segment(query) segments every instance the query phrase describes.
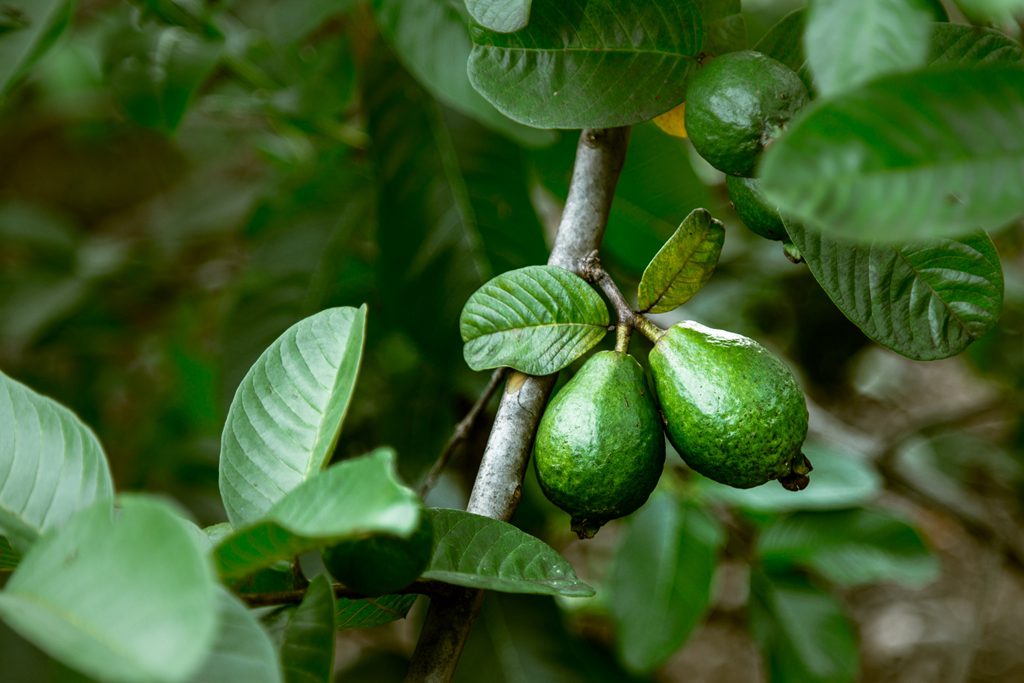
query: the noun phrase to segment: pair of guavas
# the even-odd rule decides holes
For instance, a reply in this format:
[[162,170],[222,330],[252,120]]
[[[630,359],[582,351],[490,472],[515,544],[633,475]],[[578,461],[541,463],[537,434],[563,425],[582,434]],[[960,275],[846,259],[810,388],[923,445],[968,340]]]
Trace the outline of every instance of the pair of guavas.
[[646,501],[661,475],[665,456],[664,432],[689,467],[712,479],[739,488],[750,488],[776,478],[791,490],[806,487],[809,465],[800,450],[807,432],[808,415],[803,395],[791,371],[764,347],[747,337],[706,327],[694,322],[682,322],[669,329],[657,340],[648,358],[657,396],[657,403],[639,363],[629,354],[610,350],[594,354],[553,398],[541,419],[535,442],[534,461],[538,479],[547,498],[572,516],[572,528],[581,537],[591,537],[606,521],[632,513]]

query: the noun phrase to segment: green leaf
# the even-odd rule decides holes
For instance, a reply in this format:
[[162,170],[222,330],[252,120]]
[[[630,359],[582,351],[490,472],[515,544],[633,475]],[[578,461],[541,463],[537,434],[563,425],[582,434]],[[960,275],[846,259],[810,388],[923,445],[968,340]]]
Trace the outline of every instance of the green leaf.
[[808,12],[804,9],[798,9],[790,12],[784,16],[766,32],[754,47],[754,49],[784,64],[796,72],[800,72],[804,69],[806,62],[804,47],[804,36]]
[[167,504],[138,496],[121,496],[116,513],[103,501],[77,514],[60,530],[48,532],[31,548],[0,594],[0,615],[20,634],[58,660],[101,680],[131,683],[184,682],[200,668],[215,641],[217,620],[217,589],[213,570],[192,529]]
[[399,619],[404,619],[419,596],[415,594],[396,594],[356,600],[343,598],[338,599],[335,606],[336,614],[335,618],[338,631],[353,628],[366,628],[380,626]]
[[650,671],[659,666],[684,643],[709,606],[712,580],[717,563],[717,552],[725,537],[716,523],[701,508],[681,505],[666,493],[657,492],[634,517],[618,550],[606,586],[608,603],[617,632],[618,649],[625,664],[634,670]]
[[811,0],[804,37],[804,46],[817,89],[823,95],[832,95],[855,87],[886,73],[911,70],[925,63],[932,15],[924,4],[914,0],[860,0],[853,2],[842,0]]
[[458,510],[427,509],[434,528],[433,556],[422,578],[466,587],[515,593],[588,597],[594,594],[593,589],[578,579],[571,565],[554,550],[538,539],[505,522]]
[[509,119],[478,93],[470,83],[466,67],[472,48],[468,26],[459,6],[453,3],[435,0],[373,0],[373,7],[380,30],[403,64],[430,93],[434,97],[491,129],[529,146],[545,145],[553,141],[553,133],[524,126]]
[[0,99],[4,96],[21,76],[36,62],[57,39],[70,22],[74,9],[74,0],[5,0],[0,7]]
[[1024,0],[956,0],[956,3],[968,18],[977,22],[988,20],[1005,23],[1009,23],[1024,13]]
[[331,680],[333,672],[335,641],[335,604],[332,585],[326,575],[321,574],[311,582],[300,605],[287,611],[287,624],[284,629],[284,639],[280,648],[286,683],[317,683]]
[[982,232],[958,239],[940,239],[905,245],[877,244],[851,244],[799,226],[787,224],[789,234],[805,259],[814,277],[841,311],[868,336],[884,346],[915,360],[932,360],[956,355],[996,324],[1002,306],[1003,276],[997,252],[990,238]]
[[831,595],[798,576],[774,576],[770,578],[761,572],[751,574],[750,618],[752,631],[766,658],[769,681],[783,683],[851,683],[857,679],[859,667],[858,648],[854,626],[842,605]]
[[188,679],[189,683],[221,683],[237,681],[248,683],[281,683],[285,680],[282,675],[281,665],[272,641],[258,620],[241,601],[224,588],[219,587],[217,592],[218,602],[218,633],[211,652],[197,674]]
[[881,489],[881,477],[859,457],[848,453],[811,442],[804,445],[804,451],[813,465],[810,484],[804,491],[793,493],[774,483],[748,489],[737,489],[708,480],[700,480],[701,491],[711,498],[745,509],[768,512],[781,512],[795,510],[819,510],[840,509],[862,504],[875,498]]
[[328,309],[298,322],[282,334],[260,357],[242,380],[229,409],[222,437],[219,480],[221,495],[230,520],[235,527],[257,520],[289,492],[321,470],[333,453],[353,391],[361,360],[365,330],[366,309],[345,307]]
[[784,214],[833,235],[861,241],[882,240],[892,242],[963,234],[975,229],[998,229],[1024,213],[1024,151],[1024,69],[990,65],[970,68],[954,68],[886,76],[837,97],[819,101],[766,151],[760,170],[763,190]]
[[164,27],[148,23],[140,28],[128,24],[109,35],[104,58],[104,73],[114,98],[124,113],[137,124],[170,133],[177,129],[195,93],[219,62],[224,41],[204,38],[178,27]]
[[765,529],[758,542],[758,551],[765,566],[777,568],[795,564],[810,568],[834,583],[844,586],[852,586],[883,581],[892,581],[915,587],[925,585],[938,577],[939,564],[916,530],[900,517],[883,510],[856,509],[831,512],[798,513],[777,520]]
[[928,65],[951,65],[1002,64],[1019,64],[1024,58],[1021,45],[1001,32],[986,28],[945,23],[935,23],[932,29],[930,50]]
[[531,10],[532,0],[465,0],[466,7],[474,20],[484,27],[493,31],[503,33],[509,33],[517,31],[527,26]]
[[394,470],[394,452],[382,447],[365,456],[340,462],[311,477],[287,494],[265,513],[264,517],[234,531],[215,546],[214,555],[221,576],[227,579],[239,578],[281,560],[289,560],[301,553],[354,537],[375,533],[385,533],[407,537],[418,524],[420,509],[419,499],[412,491],[398,482]]
[[41,533],[62,525],[76,512],[100,500],[112,500],[113,486],[105,454],[95,434],[68,409],[0,372],[0,468],[3,483],[0,487],[0,535],[5,536],[13,549],[23,553]]
[[21,559],[21,554],[12,548],[7,538],[0,536],[0,572],[5,571],[13,571],[18,565]]
[[585,353],[605,336],[609,322],[608,309],[598,293],[583,280],[571,272],[555,266],[529,266],[494,277],[470,296],[463,309],[460,324],[466,362],[474,371],[507,366],[531,375],[544,375],[557,372]]
[[741,10],[741,0],[695,0],[702,18],[705,31],[704,43],[702,50],[706,55],[719,55],[744,49],[747,45],[745,20]]
[[704,42],[703,25],[697,6],[692,0],[654,0],[624,3],[616,0],[535,0],[528,27],[513,34],[495,33],[479,27],[472,32],[474,46],[469,62],[469,76],[473,86],[499,110],[515,120],[540,128],[573,128],[621,126],[648,120],[680,103],[684,99],[686,84]]
[[639,285],[638,300],[641,312],[661,313],[671,311],[690,300],[709,280],[718,262],[725,236],[724,226],[703,209],[696,209],[688,215],[646,268]]

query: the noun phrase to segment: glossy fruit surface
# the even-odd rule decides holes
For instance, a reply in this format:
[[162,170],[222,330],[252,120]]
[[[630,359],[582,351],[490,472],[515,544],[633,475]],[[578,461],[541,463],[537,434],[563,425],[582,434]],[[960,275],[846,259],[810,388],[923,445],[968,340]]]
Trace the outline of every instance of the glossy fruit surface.
[[665,457],[665,446],[660,417],[642,368],[631,355],[605,350],[595,354],[587,360],[574,377],[553,397],[540,422],[535,443],[534,462],[539,481],[547,498],[572,516],[572,528],[582,537],[591,537],[606,521],[632,513],[646,501],[660,477]]
[[686,131],[696,150],[713,166],[730,175],[752,176],[763,148],[780,133],[783,126],[809,102],[806,87],[795,72],[784,64],[755,51],[743,51],[726,54],[711,60],[696,73],[688,86],[686,98]]
[[754,178],[746,178],[735,176],[726,176],[726,185],[729,195],[738,216],[749,230],[767,239],[786,242],[790,241],[780,214],[768,201],[760,189],[759,181]]
[[376,596],[397,591],[409,585],[426,569],[431,557],[433,538],[433,529],[427,517],[422,515],[420,524],[409,538],[381,535],[343,542],[325,549],[322,556],[325,566],[333,577],[346,586],[359,593],[368,596]]
[[687,321],[673,326],[656,343],[648,357],[669,438],[686,463],[694,470],[716,481],[739,488],[749,488],[777,478],[788,488],[797,490],[806,486],[809,465],[800,450],[807,433],[808,415],[803,394],[793,374],[778,358],[752,339]]

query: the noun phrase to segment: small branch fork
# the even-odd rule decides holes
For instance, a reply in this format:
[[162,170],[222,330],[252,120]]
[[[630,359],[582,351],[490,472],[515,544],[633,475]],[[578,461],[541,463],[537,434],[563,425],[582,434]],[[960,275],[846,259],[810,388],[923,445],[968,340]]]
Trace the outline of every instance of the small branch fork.
[[616,350],[624,354],[628,349],[628,344],[632,329],[637,329],[654,344],[665,332],[642,313],[633,311],[618,286],[602,267],[596,250],[589,253],[580,266],[580,276],[601,290],[612,305],[617,316],[616,333]]

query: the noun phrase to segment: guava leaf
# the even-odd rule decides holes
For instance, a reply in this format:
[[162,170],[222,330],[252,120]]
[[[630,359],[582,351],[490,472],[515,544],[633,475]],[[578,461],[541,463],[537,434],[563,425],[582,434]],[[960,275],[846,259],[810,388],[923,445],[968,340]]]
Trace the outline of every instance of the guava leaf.
[[753,49],[762,53],[784,64],[794,71],[801,72],[806,64],[806,57],[803,37],[805,32],[807,16],[807,9],[796,9],[785,15],[764,34]]
[[875,240],[894,242],[967,234],[975,229],[999,229],[1024,213],[1024,127],[1024,68],[996,65],[956,67],[885,76],[812,106],[766,152],[759,171],[764,191],[785,215],[833,236],[864,242]]
[[312,580],[302,601],[298,606],[286,610],[286,624],[283,630],[283,642],[281,646],[281,658],[287,683],[315,683],[332,680],[335,649],[335,604],[332,584],[325,574],[321,574]]
[[281,683],[285,680],[277,653],[268,634],[254,614],[236,597],[222,587],[218,587],[217,593],[218,609],[218,632],[211,651],[198,673],[188,678],[188,683],[222,683],[230,681],[244,681],[248,683]]
[[534,0],[529,25],[516,33],[496,33],[477,26],[472,32],[474,46],[469,62],[469,77],[474,87],[499,110],[514,120],[539,128],[574,128],[623,126],[652,118],[680,103],[684,99],[686,84],[704,42],[704,29],[699,9],[693,0],[648,0],[644,2],[621,2],[617,0]]
[[747,45],[746,38],[746,23],[742,13],[740,0],[695,0],[702,18],[704,27],[704,41],[702,51],[707,55],[719,55],[744,49]]
[[928,51],[929,33],[932,25],[930,12],[925,5],[914,0],[860,0],[853,2],[842,0],[811,0],[804,37],[804,47],[817,90],[826,96],[847,90],[886,73],[910,70],[924,64]]
[[858,678],[859,658],[855,631],[852,621],[842,605],[836,598],[798,575],[770,576],[756,570],[751,576],[750,623],[753,634],[766,657],[769,681],[799,681],[803,683],[852,683]]
[[939,564],[917,531],[906,521],[890,512],[874,509],[856,509],[828,512],[803,512],[779,519],[767,527],[759,538],[757,549],[762,561],[767,567],[780,568],[795,565],[810,568],[833,583],[844,586],[852,586],[883,581],[892,581],[915,587],[927,584],[939,576]]
[[155,24],[134,25],[126,24],[120,30],[110,33],[104,58],[104,74],[114,99],[125,114],[139,125],[171,133],[178,128],[194,95],[218,63],[224,46],[223,40],[203,37],[178,27],[166,27]]
[[13,571],[18,565],[21,559],[21,554],[14,550],[10,544],[7,538],[0,536],[0,572],[5,571]]
[[18,79],[34,64],[57,39],[69,23],[74,11],[74,0],[5,0],[0,7],[0,99],[4,96]]
[[1003,293],[1003,275],[997,252],[990,238],[981,231],[958,239],[938,239],[912,244],[852,244],[809,229],[787,223],[787,230],[806,261],[814,277],[841,311],[869,337],[886,347],[915,360],[932,360],[956,355],[994,326],[1001,310]]
[[262,354],[242,380],[229,409],[222,436],[219,479],[221,495],[230,520],[235,527],[257,520],[290,491],[321,470],[332,454],[352,395],[362,355],[366,313],[365,306],[359,309],[345,307],[325,310],[297,323],[287,330]]
[[706,479],[699,480],[702,493],[715,500],[753,511],[766,512],[783,512],[797,510],[820,510],[841,509],[865,503],[877,497],[882,487],[881,477],[861,457],[811,442],[806,444],[803,449],[813,466],[808,487],[796,495],[775,482],[748,489],[737,489]]
[[105,454],[95,434],[68,409],[0,372],[0,536],[5,536],[12,549],[23,553],[41,533],[62,525],[75,513],[103,499],[113,500],[113,486]]
[[419,596],[415,594],[396,594],[356,600],[341,598],[336,601],[336,624],[338,630],[354,628],[364,628],[380,626],[405,617]]
[[1020,44],[997,30],[980,27],[946,23],[935,23],[932,28],[930,51],[928,61],[928,65],[1016,64],[1020,64],[1024,57]]
[[977,23],[988,20],[996,22],[1009,23],[1024,13],[1024,0],[956,0],[956,3],[968,18]]
[[566,270],[553,266],[530,266],[501,274],[486,283],[470,296],[463,309],[460,324],[466,362],[474,371],[507,366],[531,375],[547,375],[558,371],[585,353],[605,336],[609,322],[608,309],[598,293],[581,278]]
[[215,546],[213,552],[221,576],[226,579],[239,578],[281,560],[289,560],[300,553],[366,534],[385,533],[406,537],[414,530],[419,521],[420,503],[415,493],[398,482],[394,470],[394,452],[383,448],[364,456],[340,462],[313,476],[288,493],[266,512],[264,517],[234,531]]
[[55,659],[103,681],[175,683],[186,681],[197,672],[209,653],[217,635],[217,586],[212,565],[191,529],[167,504],[139,496],[121,496],[116,511],[104,500],[77,514],[58,530],[48,532],[33,545],[0,594],[0,614],[11,627]]
[[429,515],[434,529],[433,555],[429,565],[422,578],[466,587],[515,593],[587,597],[594,594],[593,588],[578,579],[571,565],[547,544],[505,522],[458,510],[429,509],[424,512]]
[[531,8],[532,0],[465,0],[466,7],[474,20],[482,26],[493,31],[501,33],[509,33],[517,31],[528,25]]
[[648,502],[631,520],[622,543],[616,552],[613,566],[606,584],[608,603],[616,629],[618,648],[624,662],[633,670],[649,671],[659,666],[683,644],[700,620],[710,603],[712,581],[717,563],[717,552],[725,537],[717,523],[698,507],[682,505],[665,492],[656,492]]
[[[379,28],[403,64],[434,97],[492,130],[529,146],[548,144],[554,140],[554,133],[528,127],[511,120],[501,113],[470,84],[466,66],[472,50],[469,28],[460,7],[452,3],[435,0],[373,0],[372,4]],[[495,3],[471,3],[469,7]],[[513,4],[525,4],[528,13],[529,2]]]
[[690,300],[709,280],[718,262],[725,236],[724,226],[705,209],[695,209],[684,220],[643,272],[638,291],[638,301],[641,312],[661,313],[673,310]]

